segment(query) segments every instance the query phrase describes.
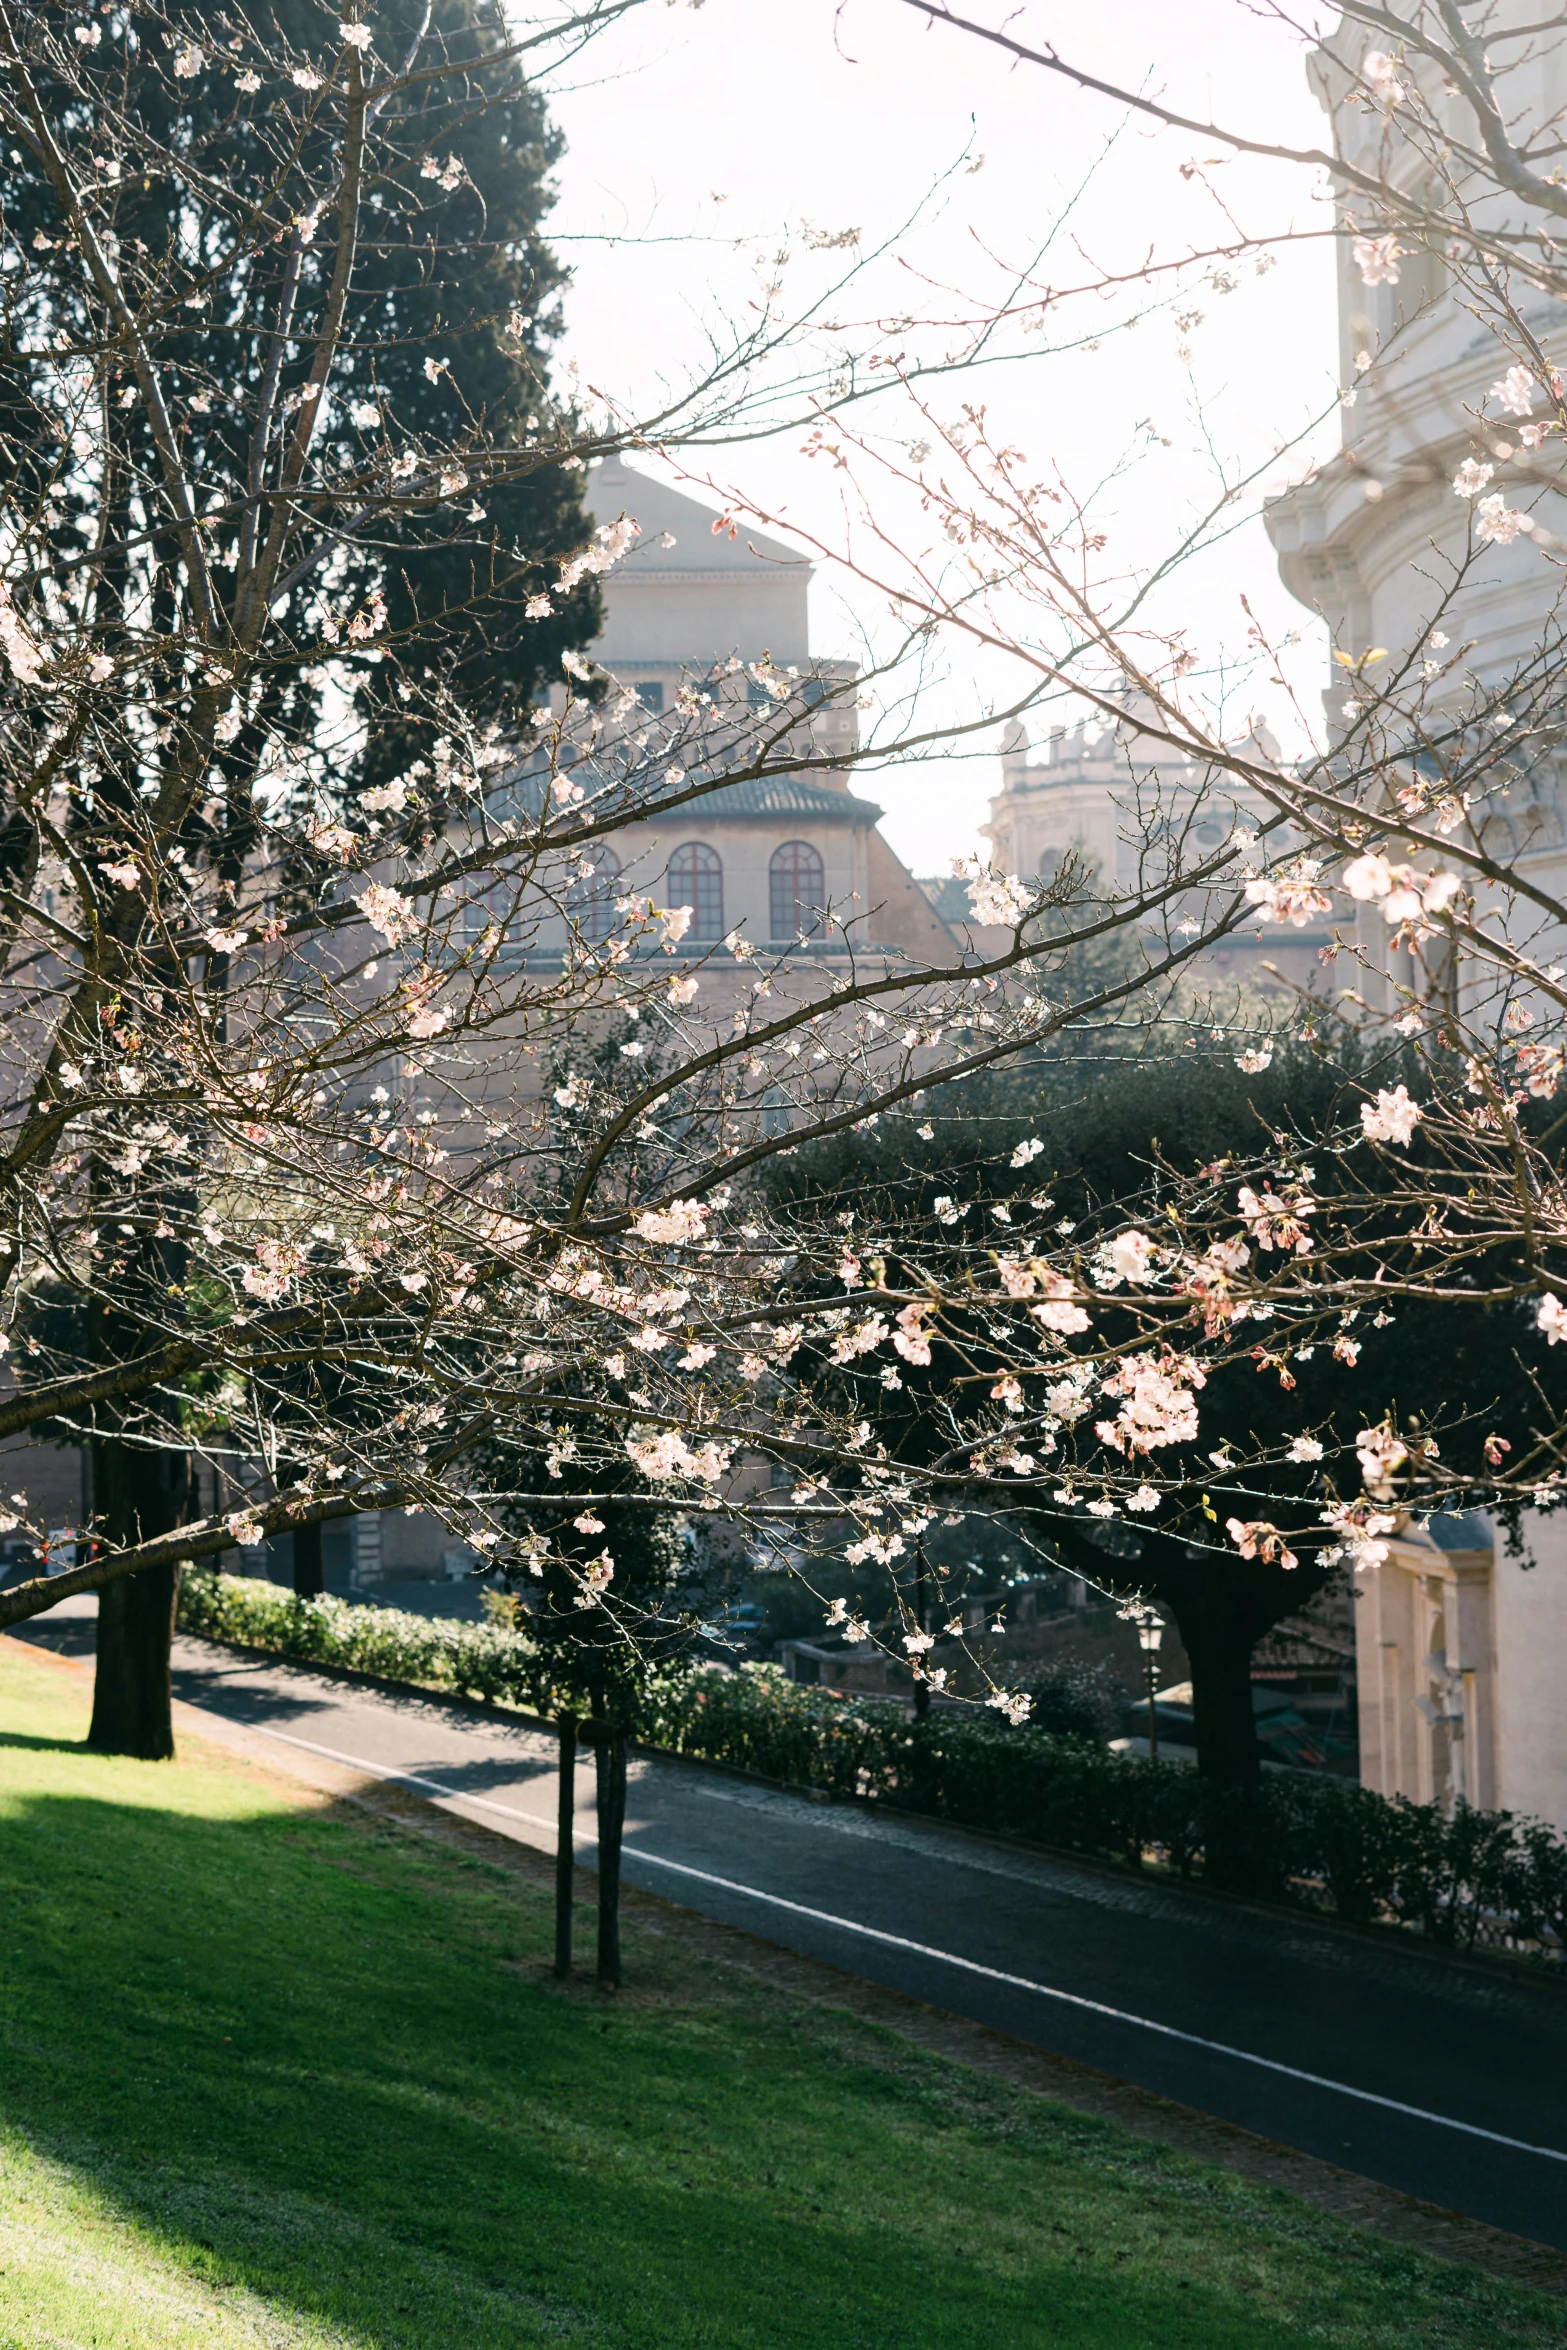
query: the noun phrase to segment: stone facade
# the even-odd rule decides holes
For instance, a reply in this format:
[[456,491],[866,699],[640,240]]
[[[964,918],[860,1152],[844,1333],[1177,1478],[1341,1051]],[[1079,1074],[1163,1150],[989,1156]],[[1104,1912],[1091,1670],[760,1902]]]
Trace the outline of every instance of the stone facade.
[[593,469],[586,498],[597,522],[609,523],[626,513],[641,525],[641,537],[604,582],[606,620],[593,659],[644,698],[654,740],[661,717],[671,725],[682,685],[700,682],[741,719],[751,690],[744,674],[723,676],[725,664],[770,658],[778,669],[797,669],[812,706],[789,746],[796,756],[821,753],[823,765],[723,787],[649,826],[630,826],[615,836],[614,850],[626,888],[649,891],[665,904],[694,903],[691,943],[707,954],[733,929],[755,947],[794,939],[793,909],[824,903],[851,922],[858,947],[891,947],[924,963],[958,961],[958,944],[878,828],[881,809],[854,791],[850,769],[829,762],[851,759],[859,743],[853,666],[812,658],[807,620],[811,564],[785,543],[749,530],[731,535],[713,510],[616,458]]
[[[1347,232],[1339,242],[1339,382],[1349,390],[1338,452],[1268,508],[1265,516],[1286,587],[1327,625],[1332,646],[1355,656],[1377,646],[1412,654],[1434,626],[1473,648],[1462,669],[1494,689],[1511,685],[1559,629],[1560,555],[1567,519],[1554,461],[1530,460],[1505,418],[1478,424],[1509,355],[1456,293],[1439,252],[1404,251],[1395,283],[1365,286]],[[1387,1793],[1515,1808],[1567,1828],[1567,1522],[1525,1514],[1523,1555],[1511,1556],[1483,1517],[1433,1521],[1429,1535],[1407,1532],[1390,1542],[1388,1561],[1356,1578],[1356,1645],[1362,1781]],[[1533,878],[1559,893],[1567,888],[1567,839],[1560,816],[1560,760],[1527,752],[1482,822],[1485,845],[1522,862]],[[1347,107],[1344,63],[1383,39],[1343,23],[1309,64],[1310,81],[1349,163],[1382,169],[1387,126],[1377,109]],[[1510,51],[1498,87],[1514,132],[1554,116],[1567,98],[1567,38],[1551,27]],[[1454,493],[1453,477],[1467,456],[1491,463],[1495,487],[1536,516],[1535,535],[1469,549],[1470,502]],[[1524,318],[1545,357],[1567,365],[1561,307],[1531,296]],[[1434,117],[1460,139],[1470,135],[1458,95],[1432,84],[1422,94]],[[1346,729],[1342,675],[1323,693],[1329,740]],[[1397,183],[1418,190],[1423,158],[1394,145],[1391,168]],[[1384,924],[1366,908],[1361,941],[1387,967]],[[1396,1009],[1392,983],[1414,984],[1407,956],[1377,1005],[1373,979],[1361,982],[1374,1009]],[[1491,42],[1524,17],[1517,0],[1506,0],[1486,23]],[[1510,225],[1507,199],[1486,201],[1488,227]],[[1417,79],[1426,71],[1415,58],[1398,70]]]
[[1533,1521],[1525,1554],[1510,1555],[1482,1515],[1433,1519],[1426,1534],[1410,1530],[1388,1542],[1388,1559],[1357,1578],[1356,1649],[1362,1783],[1381,1792],[1450,1805],[1458,1800],[1545,1819],[1567,1833],[1567,1711],[1560,1680],[1567,1657],[1567,1526],[1560,1520]]
[[[1085,725],[1052,733],[1038,758],[1031,757],[1028,733],[1014,720],[1001,753],[1002,787],[982,831],[994,866],[1027,878],[1051,875],[1069,854],[1083,860],[1094,894],[1122,898],[1162,884],[1173,852],[1188,867],[1216,851],[1238,824],[1255,828],[1266,812],[1223,773],[1216,776],[1152,743],[1130,722],[1091,730]],[[1295,987],[1323,985],[1323,954],[1331,954],[1331,927],[1320,922],[1298,929],[1239,927],[1193,965],[1200,985],[1265,996]],[[1214,910],[1199,891],[1171,907],[1171,919],[1202,919]],[[1161,925],[1151,918],[1141,932],[1149,954],[1161,952]],[[1271,758],[1277,749],[1263,734],[1258,745]]]

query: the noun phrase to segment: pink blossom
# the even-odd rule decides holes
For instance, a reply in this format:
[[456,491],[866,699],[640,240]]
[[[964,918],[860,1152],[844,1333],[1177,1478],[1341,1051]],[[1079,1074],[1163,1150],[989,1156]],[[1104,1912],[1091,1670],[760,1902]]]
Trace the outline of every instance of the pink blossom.
[[931,1360],[931,1342],[922,1317],[931,1309],[918,1304],[910,1304],[902,1309],[896,1317],[897,1326],[893,1341],[894,1349],[905,1361],[918,1366],[928,1365]]
[[1381,1565],[1388,1556],[1388,1545],[1378,1538],[1395,1530],[1398,1522],[1396,1514],[1359,1503],[1349,1505],[1334,1502],[1320,1513],[1321,1521],[1339,1536],[1346,1556],[1356,1572]]
[[1384,858],[1374,853],[1366,853],[1345,866],[1340,882],[1350,896],[1361,902],[1376,900],[1385,896],[1392,886],[1391,870]]
[[414,906],[394,889],[381,884],[369,883],[354,901],[371,927],[395,945],[416,920]]
[[611,1554],[606,1551],[580,1569],[582,1589],[575,1597],[575,1605],[580,1608],[590,1607],[600,1599],[614,1577],[614,1562]]
[[1265,1183],[1261,1197],[1247,1185],[1240,1188],[1237,1201],[1239,1211],[1246,1221],[1254,1242],[1263,1251],[1270,1252],[1275,1248],[1300,1255],[1310,1253],[1314,1244],[1304,1228],[1304,1219],[1315,1213],[1315,1203],[1298,1191],[1292,1190],[1281,1198]]
[[661,1481],[680,1475],[693,1476],[706,1483],[715,1483],[727,1470],[731,1457],[730,1449],[710,1441],[695,1449],[689,1448],[677,1432],[666,1430],[647,1439],[626,1439],[625,1448],[629,1458],[647,1476]]
[[1266,1521],[1244,1522],[1234,1517],[1227,1519],[1227,1530],[1244,1558],[1260,1558],[1266,1563],[1276,1563],[1289,1571],[1299,1565],[1298,1556],[1289,1548],[1277,1527]]
[[709,1211],[705,1204],[694,1200],[682,1199],[673,1201],[666,1208],[646,1210],[634,1220],[633,1229],[643,1240],[662,1245],[684,1245],[697,1243],[704,1237]]
[[1331,898],[1316,884],[1314,866],[1277,876],[1256,876],[1246,884],[1245,895],[1248,902],[1257,908],[1260,918],[1266,921],[1287,922],[1296,927],[1303,927],[1317,915],[1332,912]]
[[1029,1307],[1030,1316],[1044,1328],[1062,1335],[1079,1335],[1091,1327],[1089,1314],[1074,1301],[1073,1285],[1068,1278],[1041,1267],[1038,1277],[1040,1288],[1046,1301]]
[[1134,1456],[1169,1445],[1194,1441],[1198,1433],[1198,1413],[1193,1390],[1205,1385],[1205,1374],[1190,1358],[1168,1355],[1159,1360],[1145,1353],[1128,1357],[1101,1388],[1106,1395],[1123,1397],[1115,1422],[1097,1421],[1095,1431],[1103,1443]]

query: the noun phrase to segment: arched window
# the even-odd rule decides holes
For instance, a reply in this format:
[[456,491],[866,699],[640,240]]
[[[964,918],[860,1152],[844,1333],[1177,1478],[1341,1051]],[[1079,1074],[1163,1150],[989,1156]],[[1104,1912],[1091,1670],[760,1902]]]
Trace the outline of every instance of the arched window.
[[600,943],[612,934],[616,927],[615,901],[622,869],[618,856],[605,844],[592,844],[584,853],[594,866],[591,877],[581,877],[572,884],[567,897],[567,911],[583,939]]
[[823,862],[819,853],[804,841],[789,841],[774,853],[770,862],[770,938],[776,941],[811,935],[823,926],[826,893]]
[[688,904],[693,910],[693,917],[686,935],[693,940],[718,940],[724,935],[723,870],[718,854],[704,843],[687,843],[676,849],[670,859],[668,870],[669,903],[672,909]]

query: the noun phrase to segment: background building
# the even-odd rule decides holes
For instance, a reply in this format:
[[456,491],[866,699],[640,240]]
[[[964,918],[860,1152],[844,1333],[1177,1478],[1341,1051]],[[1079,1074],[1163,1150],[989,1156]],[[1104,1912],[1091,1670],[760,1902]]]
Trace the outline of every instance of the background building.
[[[1079,857],[1092,874],[1091,893],[1121,899],[1162,885],[1175,863],[1188,868],[1217,851],[1238,825],[1254,829],[1271,811],[1224,772],[1213,773],[1153,742],[1129,718],[1117,725],[1053,730],[1039,758],[1031,758],[1028,734],[1016,720],[1008,728],[1001,754],[1002,787],[981,830],[995,867],[1028,878],[1051,876],[1069,854]],[[1331,924],[1315,922],[1299,929],[1241,925],[1193,963],[1194,976],[1204,988],[1231,987],[1255,997],[1323,983],[1323,956],[1331,953]],[[1210,917],[1232,892],[1194,892],[1171,904],[1169,923]],[[1160,953],[1165,929],[1152,918],[1142,928],[1143,945],[1150,954]],[[1268,758],[1277,758],[1277,747],[1262,729],[1257,746]]]
[[851,762],[859,741],[853,665],[812,657],[807,602],[813,566],[796,550],[762,533],[728,526],[714,510],[611,457],[592,469],[586,499],[599,524],[629,515],[641,525],[641,537],[604,581],[605,626],[592,658],[642,698],[654,740],[661,722],[674,731],[682,686],[697,683],[761,735],[776,707],[764,685],[725,668],[732,660],[798,670],[806,719],[791,750],[806,762],[798,772],[729,783],[652,825],[627,827],[614,838],[612,882],[694,910],[687,941],[713,964],[715,947],[733,929],[754,946],[789,943],[802,933],[824,953],[833,949],[820,917],[826,908],[852,923],[856,947],[889,946],[924,963],[958,961],[959,945],[879,829],[880,808],[856,790]]
[[[1366,286],[1347,229],[1339,244],[1339,382],[1356,395],[1343,409],[1342,447],[1307,480],[1270,504],[1265,517],[1286,587],[1326,624],[1331,645],[1356,656],[1376,645],[1409,654],[1434,627],[1473,650],[1442,694],[1459,707],[1470,675],[1495,690],[1532,671],[1559,669],[1560,554],[1567,522],[1554,459],[1525,452],[1488,391],[1512,362],[1499,339],[1455,293],[1440,251],[1417,247],[1398,256],[1396,281]],[[1356,1579],[1355,1638],[1363,1783],[1420,1800],[1495,1804],[1567,1823],[1567,1516],[1524,1515],[1522,1553],[1510,1556],[1484,1516],[1433,1520],[1391,1542],[1386,1564]],[[1559,894],[1567,890],[1567,838],[1562,821],[1564,762],[1550,740],[1521,754],[1499,745],[1508,789],[1474,819],[1483,843]],[[1559,114],[1567,40],[1547,30],[1510,55],[1502,89],[1513,136]],[[1342,154],[1374,173],[1387,167],[1387,121],[1379,109],[1345,105],[1351,86],[1343,65],[1319,48],[1307,69]],[[1472,502],[1454,493],[1453,476],[1470,456],[1492,465],[1495,486],[1538,518],[1535,535],[1470,549]],[[1528,295],[1522,321],[1547,356],[1567,360],[1560,305]],[[1418,194],[1430,158],[1394,145],[1393,181]],[[1358,57],[1383,37],[1342,23],[1331,37],[1341,58]],[[1423,90],[1435,120],[1464,135],[1456,91]],[[1363,910],[1361,941],[1386,966],[1385,926],[1374,906]],[[1331,677],[1324,695],[1329,737],[1344,732],[1344,683]],[[1381,1009],[1396,1009],[1392,981],[1413,982],[1409,965],[1391,971]],[[1507,204],[1488,201],[1487,226],[1502,227]]]

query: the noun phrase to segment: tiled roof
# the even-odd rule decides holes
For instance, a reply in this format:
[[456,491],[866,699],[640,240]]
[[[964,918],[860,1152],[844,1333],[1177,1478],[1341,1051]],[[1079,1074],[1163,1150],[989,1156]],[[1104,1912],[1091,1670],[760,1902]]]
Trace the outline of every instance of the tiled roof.
[[[775,820],[799,818],[875,824],[883,813],[879,805],[797,775],[774,775],[742,779],[666,812],[663,821],[698,822],[705,817]],[[494,815],[536,819],[542,811],[545,769],[530,762],[507,771],[488,796]],[[638,810],[627,807],[627,820],[635,820]],[[650,820],[660,820],[659,810],[650,811]]]
[[877,822],[883,811],[877,804],[814,782],[803,776],[769,776],[744,779],[691,804],[691,814],[703,811],[728,817],[758,817],[804,816]]

